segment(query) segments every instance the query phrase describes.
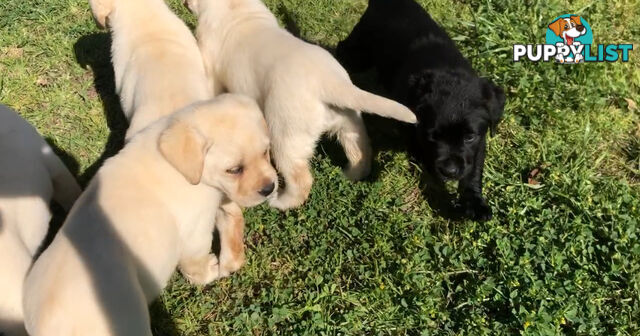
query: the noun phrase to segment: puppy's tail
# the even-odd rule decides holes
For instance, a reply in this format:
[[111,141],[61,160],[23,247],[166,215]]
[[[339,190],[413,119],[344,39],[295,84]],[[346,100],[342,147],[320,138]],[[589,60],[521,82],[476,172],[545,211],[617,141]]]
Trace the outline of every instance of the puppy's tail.
[[72,206],[81,193],[81,189],[76,180],[64,164],[48,145],[45,143],[42,147],[43,161],[51,177],[53,184],[53,199],[65,209],[65,211],[69,211]]
[[394,101],[365,91],[360,89],[348,81],[341,81],[330,85],[324,89],[324,103],[342,108],[346,108],[378,115],[384,117],[391,118],[408,123],[416,124],[417,120],[415,114],[403,105]]

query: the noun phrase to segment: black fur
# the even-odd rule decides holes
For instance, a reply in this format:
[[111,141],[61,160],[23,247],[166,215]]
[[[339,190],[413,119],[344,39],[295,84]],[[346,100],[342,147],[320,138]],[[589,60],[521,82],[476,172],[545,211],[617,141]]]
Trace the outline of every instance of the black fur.
[[348,38],[338,44],[337,57],[350,72],[361,72],[375,67],[385,88],[392,97],[411,108],[417,116],[416,134],[424,167],[441,180],[459,180],[459,205],[465,216],[478,220],[489,220],[493,214],[482,195],[482,179],[485,156],[486,135],[489,130],[493,131],[502,117],[505,98],[503,91],[488,80],[477,76],[469,63],[459,51],[454,43],[421,6],[413,0],[370,0],[368,8]]

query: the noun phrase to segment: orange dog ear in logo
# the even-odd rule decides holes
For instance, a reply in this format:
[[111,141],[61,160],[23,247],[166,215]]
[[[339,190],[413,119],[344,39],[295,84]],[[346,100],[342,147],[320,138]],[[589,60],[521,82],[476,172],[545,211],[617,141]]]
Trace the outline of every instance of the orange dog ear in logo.
[[570,16],[570,20],[574,22],[577,25],[581,25],[581,20],[580,16]]
[[558,19],[550,24],[549,24],[548,28],[552,30],[557,36],[561,36],[563,25],[564,27],[565,22],[563,18],[560,18]]

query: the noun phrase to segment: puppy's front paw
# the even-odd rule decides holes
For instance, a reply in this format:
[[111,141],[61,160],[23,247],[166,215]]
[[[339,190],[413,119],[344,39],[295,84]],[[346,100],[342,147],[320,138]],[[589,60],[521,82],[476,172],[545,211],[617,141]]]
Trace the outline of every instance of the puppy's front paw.
[[221,261],[219,269],[220,269],[220,277],[226,277],[233,273],[237,271],[244,265],[245,261],[244,252],[242,255],[236,258],[229,260]]
[[283,211],[301,206],[304,202],[304,198],[302,201],[298,198],[285,193],[272,198],[268,201],[270,206],[278,209]]
[[481,222],[490,220],[492,217],[492,210],[486,202],[481,196],[470,197],[462,198],[459,203],[459,206],[463,212],[465,217]]
[[210,254],[203,257],[184,260],[180,262],[180,270],[190,283],[198,285],[205,285],[221,277],[220,275],[218,258],[214,254]]

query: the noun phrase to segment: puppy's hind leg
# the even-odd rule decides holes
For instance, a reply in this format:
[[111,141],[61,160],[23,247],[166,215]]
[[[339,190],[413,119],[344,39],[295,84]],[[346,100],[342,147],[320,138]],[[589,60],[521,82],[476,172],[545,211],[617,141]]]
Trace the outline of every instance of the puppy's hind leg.
[[345,175],[353,181],[361,180],[369,174],[371,169],[371,147],[364,123],[359,113],[352,110],[342,110],[339,115],[340,120],[336,128],[333,130],[344,150],[347,158],[349,162],[349,166],[345,169]]
[[273,99],[268,100],[265,105],[265,116],[272,135],[272,148],[271,153],[277,169],[284,179],[285,184],[276,197],[269,200],[270,205],[281,210],[285,210],[303,205],[309,195],[313,181],[313,177],[310,168],[309,162],[314,153],[316,142],[325,130],[327,110],[323,103],[313,103],[314,97],[298,97],[292,99],[287,91],[286,95],[272,95]]

